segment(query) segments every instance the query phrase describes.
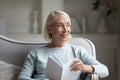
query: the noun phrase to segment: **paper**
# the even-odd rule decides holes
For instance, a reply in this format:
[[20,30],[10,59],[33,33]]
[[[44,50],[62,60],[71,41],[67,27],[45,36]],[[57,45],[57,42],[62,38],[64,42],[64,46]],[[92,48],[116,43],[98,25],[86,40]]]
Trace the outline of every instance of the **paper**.
[[70,70],[70,66],[73,60],[70,61],[64,65],[62,63],[57,57],[54,56],[50,57],[52,56],[48,57],[48,60],[46,70],[46,77],[50,79],[51,80],[78,80],[78,78],[81,72],[79,71],[72,71]]

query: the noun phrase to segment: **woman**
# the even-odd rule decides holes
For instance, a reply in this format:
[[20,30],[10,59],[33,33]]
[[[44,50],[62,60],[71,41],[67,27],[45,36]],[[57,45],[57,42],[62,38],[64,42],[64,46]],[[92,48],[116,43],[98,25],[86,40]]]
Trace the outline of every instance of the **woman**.
[[87,52],[84,48],[71,45],[65,42],[67,42],[70,38],[71,40],[71,29],[70,27],[71,23],[70,18],[68,14],[62,11],[52,11],[48,16],[47,20],[46,21],[44,33],[44,36],[47,41],[49,41],[50,42],[46,45],[38,49],[31,50],[27,57],[24,64],[23,68],[18,78],[18,80],[45,80],[45,72],[48,56],[55,56],[60,59],[63,63],[64,64],[71,60],[75,58],[75,59],[72,63],[70,67],[71,71],[77,71],[93,73],[97,73],[100,77],[104,77],[108,76],[108,68],[104,65],[99,62],[87,53]]

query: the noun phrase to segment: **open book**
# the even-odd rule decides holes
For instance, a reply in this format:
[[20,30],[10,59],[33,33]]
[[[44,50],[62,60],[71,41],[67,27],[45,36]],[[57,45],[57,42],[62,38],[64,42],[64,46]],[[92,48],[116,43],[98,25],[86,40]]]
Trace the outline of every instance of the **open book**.
[[71,65],[73,60],[72,60],[68,62],[64,65],[62,63],[56,56],[49,56],[48,58],[46,70],[46,77],[50,79],[51,80],[78,80],[79,76],[81,72],[79,71],[71,71],[70,69],[70,65]]

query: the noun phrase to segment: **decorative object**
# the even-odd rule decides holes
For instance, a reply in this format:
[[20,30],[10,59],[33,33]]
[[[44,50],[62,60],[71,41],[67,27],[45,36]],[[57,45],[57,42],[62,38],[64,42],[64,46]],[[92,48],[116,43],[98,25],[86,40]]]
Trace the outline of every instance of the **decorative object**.
[[86,27],[86,18],[85,15],[82,19],[82,32],[83,34],[87,32]]
[[101,16],[105,17],[111,15],[115,16],[117,12],[117,10],[113,1],[108,1],[104,0],[102,1],[100,0],[96,0],[93,4],[93,9],[97,11]]
[[101,0],[95,0],[95,2],[93,4],[93,9],[95,10],[100,14],[101,18],[100,25],[97,26],[99,26],[98,29],[98,33],[107,33],[109,29],[108,28],[106,24],[105,18],[109,24],[110,22],[109,23],[107,19],[109,18],[107,17],[114,16],[115,17],[117,13],[117,10],[115,6],[114,1],[109,0],[111,1]]
[[70,33],[75,34],[80,34],[82,32],[77,20],[76,19],[75,17],[70,17],[71,19],[71,28],[72,32]]
[[38,11],[36,9],[33,13],[33,33],[36,34],[38,33],[38,20],[37,22],[38,18],[37,20],[38,15]]
[[105,19],[104,17],[101,17],[101,21],[99,26],[98,27],[98,31],[97,29],[98,33],[108,33],[108,29],[106,24]]
[[88,23],[89,27],[87,27],[88,32],[87,30],[88,33],[94,33],[92,34],[97,33],[97,30],[98,26],[100,23],[101,16],[100,15],[96,10],[92,10],[88,17]]

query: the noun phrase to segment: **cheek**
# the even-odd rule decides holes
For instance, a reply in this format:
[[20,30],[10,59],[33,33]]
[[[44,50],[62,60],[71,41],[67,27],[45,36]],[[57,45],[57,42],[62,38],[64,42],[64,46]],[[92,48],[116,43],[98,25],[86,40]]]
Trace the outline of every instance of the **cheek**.
[[54,31],[55,33],[62,32],[64,30],[61,28],[55,28]]
[[71,34],[71,28],[70,28],[68,30]]
[[57,35],[56,34],[62,31],[59,29],[53,28],[51,31],[52,36],[53,35]]

